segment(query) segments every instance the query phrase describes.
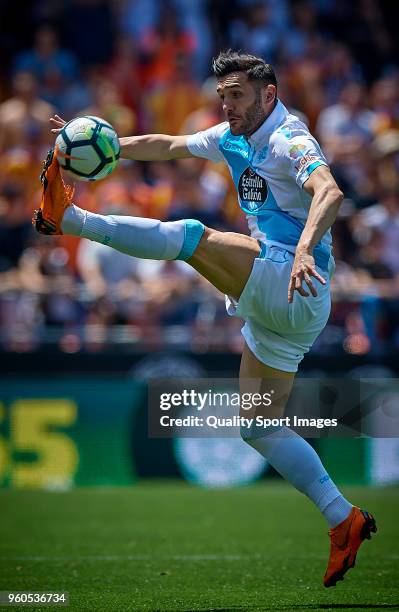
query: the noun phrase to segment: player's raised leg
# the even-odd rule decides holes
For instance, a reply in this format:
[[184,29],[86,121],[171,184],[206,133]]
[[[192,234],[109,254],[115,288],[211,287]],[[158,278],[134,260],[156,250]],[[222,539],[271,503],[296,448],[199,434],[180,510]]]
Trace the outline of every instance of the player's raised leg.
[[65,233],[87,238],[106,245],[136,257],[163,260],[181,259],[186,261],[220,290],[238,299],[251,273],[254,261],[260,250],[258,243],[254,238],[231,232],[221,232],[207,228],[199,221],[188,219],[172,222],[167,222],[139,217],[100,215],[83,210],[72,203],[72,191],[63,181],[57,159],[51,150],[45,162],[41,178],[44,190],[39,210],[35,212],[33,222],[39,232],[52,235]]
[[[370,514],[354,506],[345,499],[328,474],[313,447],[290,428],[283,426],[268,429],[266,436],[255,429],[242,429],[242,438],[265,457],[268,461],[283,477],[300,491],[309,497],[322,513],[330,528],[330,555],[324,579],[325,587],[335,586],[337,581],[342,580],[346,571],[354,566],[357,552],[364,539],[370,539],[370,533],[376,531],[375,520]],[[283,416],[285,406],[291,390],[295,374],[278,370],[260,362],[246,345],[242,357],[240,371],[240,388],[242,392],[259,393],[270,390],[271,383],[278,388],[278,399],[271,408],[268,416],[277,417]]]

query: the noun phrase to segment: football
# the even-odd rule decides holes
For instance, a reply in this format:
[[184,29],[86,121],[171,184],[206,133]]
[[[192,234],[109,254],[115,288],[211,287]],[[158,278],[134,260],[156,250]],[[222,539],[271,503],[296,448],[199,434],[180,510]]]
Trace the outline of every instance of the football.
[[84,116],[75,118],[64,125],[56,138],[55,147],[56,156],[61,167],[75,178],[84,181],[95,181],[105,178],[115,169],[118,163],[120,152],[120,147],[118,137],[112,125],[103,119],[95,116]]

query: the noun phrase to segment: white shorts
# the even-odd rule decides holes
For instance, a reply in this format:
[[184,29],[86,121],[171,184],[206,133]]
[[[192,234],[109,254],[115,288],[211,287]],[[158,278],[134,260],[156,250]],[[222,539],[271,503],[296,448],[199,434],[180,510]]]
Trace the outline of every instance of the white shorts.
[[330,288],[330,280],[334,267],[332,258],[331,268],[328,273],[317,266],[317,270],[327,282],[325,286],[313,279],[318,296],[303,297],[296,290],[292,304],[288,303],[288,287],[294,258],[294,254],[280,247],[263,245],[262,255],[254,261],[252,272],[238,302],[226,295],[226,308],[229,315],[243,318],[245,322],[242,333],[251,352],[262,362],[276,369],[288,372],[296,372],[299,364],[325,326],[329,317],[331,307]]

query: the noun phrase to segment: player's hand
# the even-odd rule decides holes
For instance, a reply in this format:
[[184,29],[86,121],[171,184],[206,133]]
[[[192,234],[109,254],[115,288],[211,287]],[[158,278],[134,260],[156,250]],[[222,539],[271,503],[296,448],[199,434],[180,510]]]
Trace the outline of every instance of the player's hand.
[[56,114],[52,117],[50,117],[50,121],[53,126],[51,130],[54,133],[59,133],[64,126],[67,122],[59,116]]
[[317,272],[313,255],[305,251],[297,250],[292,269],[288,290],[288,302],[292,303],[295,290],[302,296],[307,297],[310,295],[308,291],[303,288],[302,284],[305,282],[313,296],[317,296],[317,292],[311,277],[313,277],[319,281],[322,285],[326,285],[326,280]]

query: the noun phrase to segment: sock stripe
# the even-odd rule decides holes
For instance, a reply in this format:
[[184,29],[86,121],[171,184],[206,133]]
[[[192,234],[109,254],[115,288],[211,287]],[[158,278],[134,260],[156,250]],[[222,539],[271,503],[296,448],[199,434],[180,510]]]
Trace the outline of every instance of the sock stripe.
[[198,245],[200,241],[205,230],[205,226],[197,220],[191,219],[185,220],[184,240],[182,248],[178,255],[175,259],[182,260],[186,260],[192,256]]

